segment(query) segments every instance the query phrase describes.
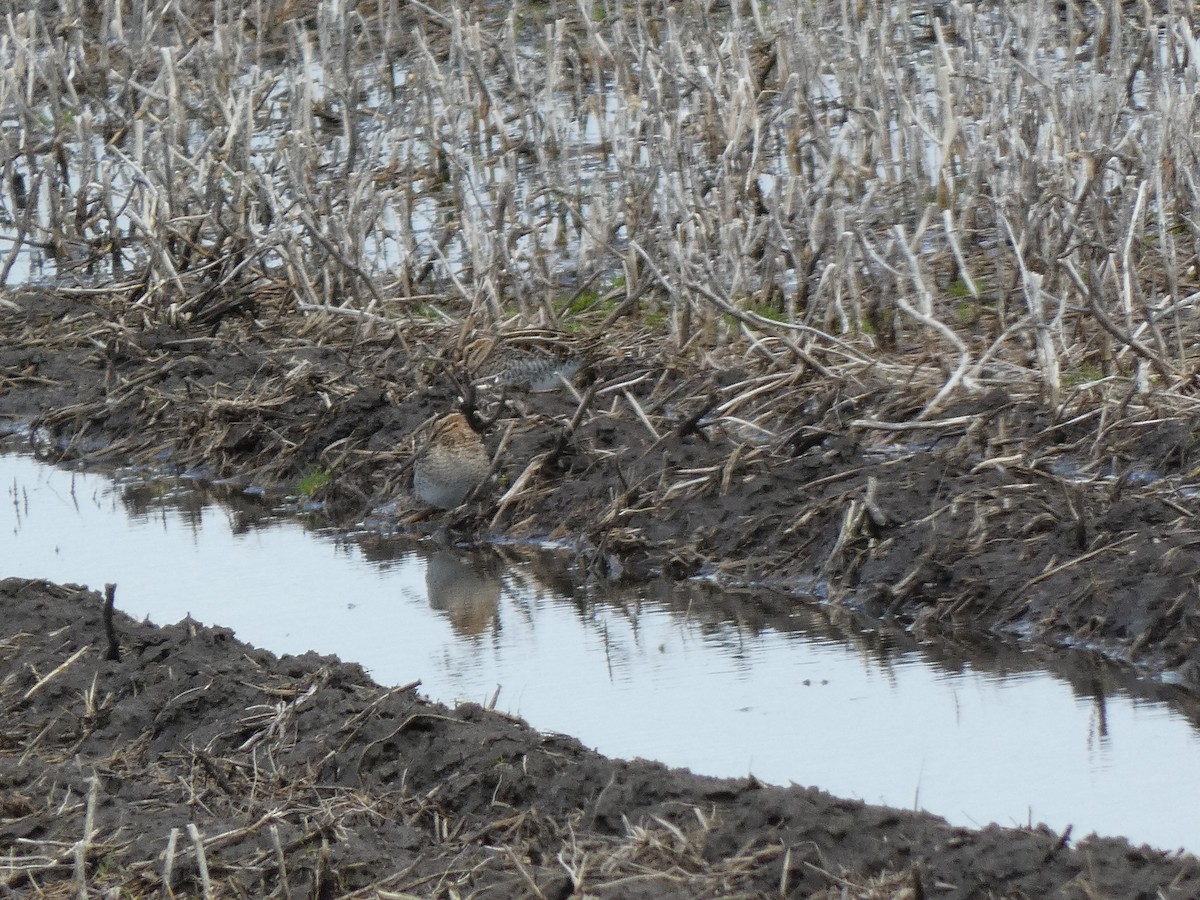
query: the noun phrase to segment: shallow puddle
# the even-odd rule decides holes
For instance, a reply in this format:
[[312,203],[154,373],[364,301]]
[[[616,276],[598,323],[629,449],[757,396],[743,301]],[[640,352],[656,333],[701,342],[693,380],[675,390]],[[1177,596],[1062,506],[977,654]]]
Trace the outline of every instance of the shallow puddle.
[[384,685],[420,681],[423,693],[442,702],[491,700],[542,730],[568,733],[611,756],[648,758],[706,773],[816,786],[842,796],[937,813],[960,825],[1046,823],[1077,838],[1095,831],[1171,849],[1200,850],[1200,735],[1185,717],[1164,702],[1138,699],[1110,685],[1102,669],[1075,687],[1008,649],[968,661],[931,648],[901,647],[879,633],[834,626],[837,611],[801,607],[786,615],[748,595],[731,596],[700,585],[649,584],[637,591],[597,595],[575,587],[545,560],[529,554],[467,553],[367,535],[333,535],[273,513],[266,503],[230,490],[219,504],[208,490],[185,480],[113,479],[44,466],[25,456],[0,455],[0,479],[8,496],[0,508],[4,577],[14,575],[117,588],[118,607],[163,624],[187,616],[234,629],[239,638],[282,654],[316,650],[361,663]]

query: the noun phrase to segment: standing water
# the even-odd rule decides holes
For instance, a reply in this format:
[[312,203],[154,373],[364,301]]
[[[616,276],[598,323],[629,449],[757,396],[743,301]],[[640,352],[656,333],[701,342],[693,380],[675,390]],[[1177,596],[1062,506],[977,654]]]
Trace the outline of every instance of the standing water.
[[924,809],[966,826],[1044,824],[1075,835],[1121,835],[1167,849],[1200,850],[1200,782],[1186,774],[1200,769],[1200,732],[1173,707],[1108,687],[1102,670],[1085,692],[1031,665],[1008,649],[984,662],[938,656],[918,646],[905,649],[878,632],[830,624],[835,611],[797,605],[773,614],[751,596],[729,596],[699,585],[651,584],[620,593],[588,594],[542,562],[364,536],[315,532],[242,494],[218,503],[191,481],[108,477],[48,467],[21,455],[0,456],[0,481],[8,486],[0,520],[5,549],[2,576],[25,576],[99,587],[115,581],[119,609],[165,624],[187,616],[232,628],[241,639],[281,654],[315,650],[360,663],[383,685],[420,681],[423,693],[439,702],[492,702],[543,730],[569,733],[610,756],[649,758],[718,777],[753,775],[766,782],[802,784],[873,803]]

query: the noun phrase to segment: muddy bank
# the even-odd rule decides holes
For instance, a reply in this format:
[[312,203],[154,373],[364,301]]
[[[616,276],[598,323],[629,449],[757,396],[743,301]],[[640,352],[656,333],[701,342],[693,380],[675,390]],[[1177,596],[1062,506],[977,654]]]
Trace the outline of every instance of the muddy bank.
[[[1018,635],[1032,645],[1089,647],[1194,688],[1200,681],[1200,616],[1195,601],[1200,552],[1194,529],[1196,432],[1189,417],[1152,394],[1108,386],[1079,390],[1057,406],[1043,403],[1019,381],[997,383],[948,402],[935,417],[912,421],[942,379],[880,361],[850,366],[837,346],[816,344],[799,355],[760,354],[752,344],[694,356],[673,354],[637,321],[577,321],[577,334],[498,334],[399,315],[394,321],[297,314],[283,298],[257,297],[253,313],[206,324],[178,322],[115,293],[24,291],[0,309],[0,423],[33,430],[33,443],[42,454],[165,461],[247,484],[309,489],[335,523],[372,517],[419,534],[451,525],[466,539],[550,537],[570,546],[586,576],[614,580],[659,572],[800,591],[813,590],[923,635],[968,629]],[[467,513],[431,514],[411,497],[411,460],[424,424],[465,400],[485,423],[488,452],[498,452],[496,480]],[[588,362],[570,388],[538,393],[476,384],[478,371],[508,353],[550,342]]]
[[905,888],[940,897],[1186,897],[1200,892],[1197,861],[1105,839],[1067,838],[1044,830],[958,829],[937,819],[833,798],[819,791],[704,778],[649,763],[606,760],[566,736],[538,734],[523,724],[468,704],[452,710],[424,702],[411,689],[380,689],[356,666],[314,655],[279,658],[238,642],[227,630],[186,622],[160,629],[115,614],[120,659],[109,659],[99,593],[10,578],[1,582],[4,724],[0,752],[0,843],[5,847],[4,886],[17,894],[111,888],[199,896],[206,877],[215,896],[370,896],[375,889],[429,896],[806,896],[851,886],[851,896],[867,896],[865,884],[889,887],[875,896],[899,896]]

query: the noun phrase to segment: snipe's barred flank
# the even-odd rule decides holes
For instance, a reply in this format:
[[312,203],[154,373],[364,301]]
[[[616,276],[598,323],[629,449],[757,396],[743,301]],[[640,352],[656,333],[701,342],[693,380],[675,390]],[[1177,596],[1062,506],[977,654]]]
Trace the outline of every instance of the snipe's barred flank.
[[562,380],[570,381],[582,368],[584,361],[581,356],[571,355],[565,356],[510,350],[498,356],[482,374],[479,382],[489,382],[502,387],[526,388],[534,392],[546,392],[556,390],[562,386]]

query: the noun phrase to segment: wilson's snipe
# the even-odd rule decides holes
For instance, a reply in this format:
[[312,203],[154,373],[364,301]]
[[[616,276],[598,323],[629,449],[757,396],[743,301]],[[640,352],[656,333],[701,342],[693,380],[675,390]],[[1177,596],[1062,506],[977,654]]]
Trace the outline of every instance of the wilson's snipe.
[[578,373],[586,362],[587,348],[577,340],[566,340],[552,332],[533,330],[509,334],[500,339],[484,338],[473,342],[467,349],[467,364],[476,374],[476,384],[483,385],[488,384],[506,388],[523,388],[536,392],[546,392],[560,389]]
[[462,504],[470,492],[474,489],[489,475],[491,468],[490,461],[482,441],[461,413],[455,412],[444,416],[435,423],[430,441],[414,463],[414,490],[418,497],[426,503],[444,509],[452,509]]

